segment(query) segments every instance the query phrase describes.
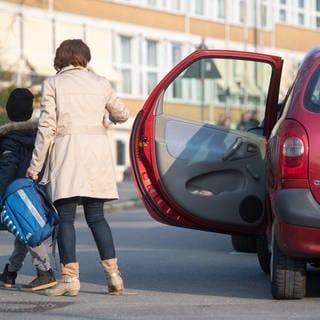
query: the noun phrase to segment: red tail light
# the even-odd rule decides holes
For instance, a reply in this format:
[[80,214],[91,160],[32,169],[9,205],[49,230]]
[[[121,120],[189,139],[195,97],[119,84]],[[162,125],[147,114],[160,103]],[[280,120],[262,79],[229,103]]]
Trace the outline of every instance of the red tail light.
[[280,136],[279,164],[280,168],[281,178],[292,179],[306,179],[308,174],[308,141],[307,134],[305,130],[302,125],[298,122],[293,120],[285,120],[282,125]]

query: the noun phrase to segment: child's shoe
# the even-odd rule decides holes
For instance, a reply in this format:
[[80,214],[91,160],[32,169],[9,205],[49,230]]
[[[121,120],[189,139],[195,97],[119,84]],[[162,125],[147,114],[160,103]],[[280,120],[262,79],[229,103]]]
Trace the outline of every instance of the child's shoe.
[[15,280],[17,276],[17,272],[12,272],[8,271],[9,264],[6,264],[4,269],[3,273],[0,274],[0,281],[2,281],[5,288],[11,288],[15,286]]
[[24,291],[25,290],[36,291],[46,289],[51,287],[57,284],[53,270],[51,269],[47,271],[43,271],[39,269],[37,269],[37,277],[33,280],[27,285],[23,286]]

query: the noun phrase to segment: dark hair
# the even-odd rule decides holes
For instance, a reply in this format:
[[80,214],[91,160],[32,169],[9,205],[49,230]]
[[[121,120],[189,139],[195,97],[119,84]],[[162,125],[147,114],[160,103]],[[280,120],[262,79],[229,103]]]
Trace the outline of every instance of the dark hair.
[[54,68],[58,71],[65,67],[70,65],[86,67],[88,62],[91,60],[91,56],[89,47],[80,39],[71,39],[63,41],[57,49],[54,61]]

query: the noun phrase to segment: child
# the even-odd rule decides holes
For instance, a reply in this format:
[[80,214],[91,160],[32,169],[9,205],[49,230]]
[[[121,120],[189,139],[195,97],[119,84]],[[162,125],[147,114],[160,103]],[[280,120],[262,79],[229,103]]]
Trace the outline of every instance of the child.
[[[27,88],[16,88],[10,94],[6,106],[7,115],[10,121],[9,123],[0,127],[0,197],[3,195],[9,183],[18,178],[25,177],[30,161],[34,145],[37,129],[37,121],[31,119],[33,111],[33,95]],[[37,271],[37,277],[27,285],[23,286],[28,290],[35,291],[45,289],[54,286],[57,282],[50,264],[50,260],[45,247],[43,244],[34,248],[28,246],[21,242],[16,238],[14,244],[14,249],[9,259],[9,263],[6,264],[3,272],[0,276],[0,280],[6,288],[10,288],[14,286],[17,273],[22,267],[24,260],[29,250],[32,257],[32,261]]]

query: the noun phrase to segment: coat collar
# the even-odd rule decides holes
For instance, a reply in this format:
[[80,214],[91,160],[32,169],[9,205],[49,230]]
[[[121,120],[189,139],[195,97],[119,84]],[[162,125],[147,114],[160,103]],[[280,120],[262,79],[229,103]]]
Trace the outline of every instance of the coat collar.
[[60,74],[68,71],[75,70],[87,70],[87,68],[79,66],[76,66],[70,65],[68,66],[67,66],[58,71],[57,74]]
[[38,127],[38,118],[31,118],[30,120],[26,121],[17,122],[13,121],[8,122],[8,123],[1,126],[0,127],[0,136],[12,131],[18,130],[35,129]]

